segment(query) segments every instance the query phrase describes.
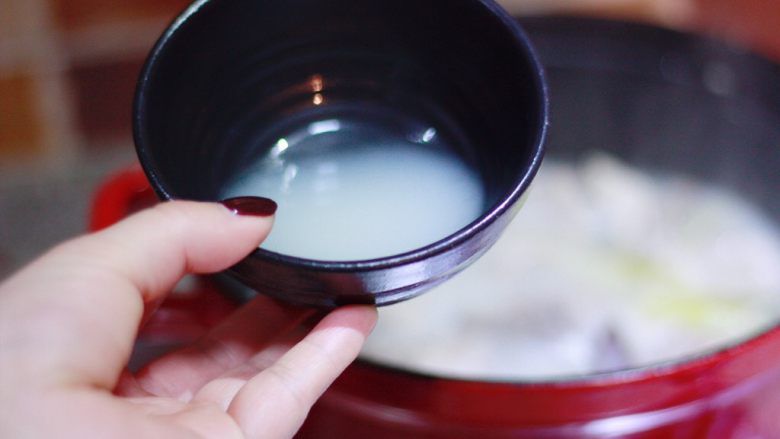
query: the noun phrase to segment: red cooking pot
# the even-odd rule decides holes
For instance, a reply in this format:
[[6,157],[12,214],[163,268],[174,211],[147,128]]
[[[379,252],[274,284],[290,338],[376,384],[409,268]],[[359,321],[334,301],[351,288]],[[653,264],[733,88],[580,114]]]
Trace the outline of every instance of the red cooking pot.
[[[751,439],[780,437],[780,328],[776,328],[743,344],[687,361],[631,371],[584,377],[580,380],[533,384],[476,382],[446,379],[406,372],[363,361],[354,363],[329,390],[311,412],[308,420],[299,434],[300,438],[394,438],[405,437],[444,438],[464,437],[529,438],[718,438]],[[236,307],[209,281],[200,277],[187,294],[174,295],[160,309],[142,332],[133,362],[133,368],[172,347],[193,341]],[[90,225],[95,230],[112,224],[138,208],[152,204],[154,197],[140,167],[134,166],[110,178],[96,194]]]
[[[594,149],[606,150],[633,165],[681,173],[733,189],[761,207],[780,223],[780,67],[752,54],[702,38],[642,25],[576,18],[540,18],[524,20],[548,70],[552,102],[550,155],[560,159],[575,158]],[[780,328],[776,327],[754,338],[701,355],[638,369],[542,383],[470,381],[425,375],[359,360],[351,366],[321,398],[298,435],[302,438],[688,438],[737,439],[780,438]],[[149,351],[195,338],[234,307],[216,286],[201,278],[194,286],[196,294],[174,297],[142,333],[140,346]],[[140,169],[134,167],[109,179],[97,194],[92,215],[92,230],[104,227],[154,200]],[[712,77],[714,65],[726,76]]]

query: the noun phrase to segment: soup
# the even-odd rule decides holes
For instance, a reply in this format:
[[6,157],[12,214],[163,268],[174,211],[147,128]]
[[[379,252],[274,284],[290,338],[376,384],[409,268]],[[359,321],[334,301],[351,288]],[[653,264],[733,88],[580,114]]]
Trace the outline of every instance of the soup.
[[446,284],[414,300],[380,310],[380,321],[363,352],[364,358],[427,373],[467,378],[524,380],[549,379],[636,367],[687,356],[731,344],[769,328],[780,317],[780,230],[762,212],[732,192],[675,175],[656,174],[633,168],[607,155],[596,154],[577,164],[548,160],[541,169],[527,203],[499,242],[478,262]]
[[299,121],[276,138],[271,148],[224,190],[222,197],[253,195],[271,198],[279,204],[276,224],[262,247],[271,251],[304,258],[337,261],[379,258],[414,250],[444,238],[469,224],[481,215],[485,204],[482,182],[478,174],[435,127],[392,114],[367,112],[358,117],[338,117]]

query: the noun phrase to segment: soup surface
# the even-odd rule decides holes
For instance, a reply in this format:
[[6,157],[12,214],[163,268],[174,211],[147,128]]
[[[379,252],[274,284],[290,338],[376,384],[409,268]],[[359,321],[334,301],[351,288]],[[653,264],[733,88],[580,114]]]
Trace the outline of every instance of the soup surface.
[[380,310],[380,321],[362,354],[364,358],[429,373],[483,379],[548,379],[641,366],[699,353],[736,342],[768,328],[780,317],[780,230],[763,212],[729,191],[677,176],[651,174],[628,166],[608,156],[596,154],[576,165],[548,160],[542,168],[526,204],[502,238],[482,259],[447,283],[418,298]]
[[341,261],[370,259],[391,256],[429,245],[454,233],[478,218],[484,209],[483,185],[479,175],[434,127],[393,114],[367,113],[356,117],[337,117],[300,122],[275,139],[271,148],[223,191],[223,198],[250,195],[269,197],[278,203],[275,226],[261,247],[287,255],[312,259]]

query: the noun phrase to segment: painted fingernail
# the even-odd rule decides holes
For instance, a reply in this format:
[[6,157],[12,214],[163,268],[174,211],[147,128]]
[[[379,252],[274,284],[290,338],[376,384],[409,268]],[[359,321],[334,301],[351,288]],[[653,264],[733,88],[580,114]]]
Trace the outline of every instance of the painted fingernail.
[[227,199],[222,201],[222,204],[233,213],[237,215],[245,216],[268,217],[274,215],[277,209],[277,204],[271,199],[260,197],[247,196],[243,197],[238,197]]

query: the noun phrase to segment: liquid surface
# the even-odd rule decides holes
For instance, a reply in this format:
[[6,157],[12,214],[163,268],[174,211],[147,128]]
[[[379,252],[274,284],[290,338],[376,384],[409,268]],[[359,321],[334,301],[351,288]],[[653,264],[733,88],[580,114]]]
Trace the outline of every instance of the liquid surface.
[[422,297],[381,309],[378,325],[368,341],[362,356],[381,362],[436,374],[479,379],[544,380],[642,366],[717,349],[768,329],[780,318],[780,228],[760,210],[732,192],[679,176],[650,174],[601,154],[576,165],[545,160],[526,204],[496,245],[464,272]]
[[464,227],[479,217],[484,207],[484,190],[479,176],[438,134],[434,127],[416,124],[399,125],[398,119],[389,123],[381,117],[367,115],[359,120],[343,117],[301,123],[276,140],[269,152],[252,165],[223,191],[222,197],[259,196],[270,198],[278,203],[274,229],[261,247],[282,254],[311,259],[341,261],[379,258],[414,250],[442,239]]

